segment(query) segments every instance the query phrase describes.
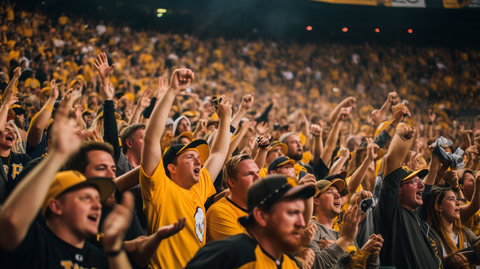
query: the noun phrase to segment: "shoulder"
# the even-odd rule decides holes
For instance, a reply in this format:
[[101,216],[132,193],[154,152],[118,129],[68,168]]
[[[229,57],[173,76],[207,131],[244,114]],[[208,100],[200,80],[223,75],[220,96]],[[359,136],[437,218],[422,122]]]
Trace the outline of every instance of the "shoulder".
[[197,253],[189,263],[186,268],[237,268],[248,263],[256,260],[255,255],[255,249],[257,245],[256,241],[254,240],[246,234],[237,234],[239,235],[232,236],[225,239],[215,241],[208,243],[202,248]]

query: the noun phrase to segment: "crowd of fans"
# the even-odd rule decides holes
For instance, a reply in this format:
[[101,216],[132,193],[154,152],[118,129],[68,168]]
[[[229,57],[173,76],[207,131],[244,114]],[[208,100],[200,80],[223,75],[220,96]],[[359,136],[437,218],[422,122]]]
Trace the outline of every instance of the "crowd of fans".
[[306,44],[284,41],[208,38],[133,29],[126,23],[122,25],[63,14],[58,18],[16,7],[15,3],[3,2],[0,7],[1,22],[0,125],[0,257],[1,268],[388,268],[473,268],[480,264],[480,174],[480,121],[474,116],[480,85],[480,51],[471,49],[453,50],[443,47],[415,47],[403,44],[393,47],[376,44],[310,43]]

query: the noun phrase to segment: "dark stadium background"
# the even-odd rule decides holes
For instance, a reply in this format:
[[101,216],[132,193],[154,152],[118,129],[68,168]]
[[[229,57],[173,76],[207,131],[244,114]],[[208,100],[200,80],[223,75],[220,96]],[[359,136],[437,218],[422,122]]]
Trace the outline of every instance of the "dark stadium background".
[[[466,9],[454,10],[450,9],[374,7],[330,4],[303,0],[173,0],[169,1],[137,0],[132,1],[94,0],[75,1],[45,0],[42,7],[48,14],[58,16],[64,11],[69,15],[120,22],[128,21],[130,25],[136,28],[154,28],[158,30],[182,33],[194,33],[204,35],[217,35],[255,38],[260,37],[267,38],[296,39],[297,42],[318,40],[363,42],[372,40],[383,43],[399,41],[423,45],[432,44],[450,46],[478,46],[480,39],[480,9]],[[164,8],[168,11],[161,18],[157,18],[157,8]],[[29,3],[37,3],[42,0],[28,0],[18,4],[28,6]],[[348,28],[347,34],[340,31],[344,27]],[[306,26],[313,26],[312,31],[307,31]],[[374,28],[379,28],[381,33],[375,33]],[[412,29],[414,33],[408,34],[407,29]]]

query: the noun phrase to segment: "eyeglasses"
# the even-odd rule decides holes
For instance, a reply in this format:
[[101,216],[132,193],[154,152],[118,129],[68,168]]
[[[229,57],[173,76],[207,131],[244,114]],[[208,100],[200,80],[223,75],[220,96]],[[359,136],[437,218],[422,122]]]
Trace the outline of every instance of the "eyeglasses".
[[407,182],[401,184],[400,186],[402,186],[406,184],[411,184],[415,186],[416,186],[421,182],[423,183],[421,179],[417,178],[412,179],[411,181]]

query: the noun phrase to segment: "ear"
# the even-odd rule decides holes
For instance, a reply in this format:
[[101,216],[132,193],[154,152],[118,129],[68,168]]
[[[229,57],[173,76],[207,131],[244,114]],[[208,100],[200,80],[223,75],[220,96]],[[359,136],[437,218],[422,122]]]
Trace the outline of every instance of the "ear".
[[175,173],[176,175],[176,166],[172,164],[168,164],[167,167],[167,168],[170,173],[171,174]]
[[313,197],[313,202],[315,206],[319,206],[320,204],[320,200],[318,196],[314,198]]
[[132,148],[133,144],[131,140],[130,139],[126,139],[125,142],[125,147],[126,145],[129,149]]
[[56,215],[62,215],[62,206],[60,201],[56,199],[53,199],[49,201],[48,206],[51,211]]
[[230,188],[230,189],[234,187],[235,187],[235,180],[231,178],[227,178],[229,179],[227,181]]
[[436,203],[435,204],[435,210],[439,212],[442,212],[442,210],[441,206]]
[[268,219],[268,214],[262,210],[257,207],[255,207],[253,211],[253,216],[258,224],[262,227],[265,227],[267,223]]
[[276,174],[276,171],[274,170],[272,170],[268,173],[271,174]]

